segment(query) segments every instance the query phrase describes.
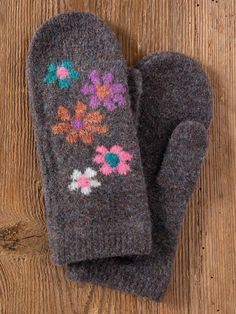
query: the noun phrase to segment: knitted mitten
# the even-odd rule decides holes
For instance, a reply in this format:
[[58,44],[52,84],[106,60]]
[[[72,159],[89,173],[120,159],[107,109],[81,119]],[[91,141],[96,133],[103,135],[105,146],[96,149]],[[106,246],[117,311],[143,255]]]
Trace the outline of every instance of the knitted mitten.
[[30,48],[28,62],[28,71],[29,91],[41,169],[43,176],[50,247],[54,263],[61,264],[90,259],[128,255],[148,254],[151,249],[151,223],[139,148],[135,127],[133,123],[127,88],[127,69],[115,36],[100,19],[88,13],[67,13],[52,18],[42,25],[34,35]]
[[[134,102],[133,106],[135,120],[139,117],[138,122],[138,135],[144,172],[147,186],[149,203],[152,218],[153,244],[151,255],[147,256],[105,259],[75,263],[68,266],[67,277],[73,280],[88,281],[153,299],[157,301],[164,295],[170,280],[172,266],[176,250],[178,236],[188,200],[194,188],[207,145],[207,131],[211,118],[211,93],[209,84],[206,76],[200,67],[194,60],[178,53],[167,52],[147,56],[137,65],[130,78],[131,98]],[[136,88],[141,89],[141,80],[143,89],[141,97]],[[139,105],[135,107],[135,102],[140,99]]]

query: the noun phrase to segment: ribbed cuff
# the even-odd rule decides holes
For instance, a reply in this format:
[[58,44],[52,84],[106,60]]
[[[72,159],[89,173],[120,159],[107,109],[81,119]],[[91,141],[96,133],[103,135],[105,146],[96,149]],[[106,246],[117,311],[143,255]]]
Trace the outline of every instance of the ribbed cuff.
[[[89,232],[87,228],[82,230],[80,229],[73,228],[65,230],[64,237],[56,237],[57,241],[54,238],[51,242],[52,261],[56,264],[72,263],[87,260],[99,259],[118,256],[143,255],[148,255],[151,251],[152,241],[150,223],[137,223],[139,224],[120,226],[112,226],[110,225],[105,228],[100,229],[98,228],[90,228]],[[119,231],[115,231],[119,228]]]
[[121,265],[114,263],[112,268],[110,267],[110,263],[105,260],[103,261],[99,261],[99,268],[97,264],[92,270],[86,263],[82,263],[69,265],[68,264],[65,276],[68,280],[84,282],[96,284],[124,292],[127,292],[140,297],[151,299],[157,302],[161,300],[167,291],[171,276],[171,267],[168,273],[162,274],[161,278],[157,278],[153,276],[149,278],[148,276],[145,277],[143,273],[137,272],[134,274],[129,272],[127,265],[122,265],[127,267],[127,271],[124,277],[124,272],[121,273],[120,270]]

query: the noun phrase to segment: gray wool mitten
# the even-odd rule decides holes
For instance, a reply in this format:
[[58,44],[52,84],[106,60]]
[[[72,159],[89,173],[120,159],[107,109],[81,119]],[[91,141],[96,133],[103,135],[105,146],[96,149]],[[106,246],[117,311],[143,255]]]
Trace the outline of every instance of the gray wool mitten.
[[49,239],[53,262],[57,264],[69,263],[89,259],[128,255],[148,254],[151,249],[151,222],[138,142],[135,126],[132,120],[127,84],[127,69],[115,36],[100,19],[88,13],[66,13],[52,18],[42,25],[35,34],[30,47],[27,67],[29,86],[29,91],[41,169],[43,176]]
[[[176,250],[179,231],[183,220],[188,200],[194,188],[205,153],[207,145],[207,131],[211,118],[211,90],[206,76],[199,65],[190,58],[178,53],[167,52],[146,56],[131,73],[129,82],[131,97],[133,104],[134,118],[138,120],[138,135],[144,172],[147,186],[149,203],[152,219],[152,235],[153,245],[151,254],[147,256],[137,256],[89,261],[68,265],[67,275],[68,279],[96,283],[159,301],[166,291],[170,279],[172,266]],[[137,90],[142,86],[142,96]],[[135,101],[139,101],[139,106],[135,105]]]

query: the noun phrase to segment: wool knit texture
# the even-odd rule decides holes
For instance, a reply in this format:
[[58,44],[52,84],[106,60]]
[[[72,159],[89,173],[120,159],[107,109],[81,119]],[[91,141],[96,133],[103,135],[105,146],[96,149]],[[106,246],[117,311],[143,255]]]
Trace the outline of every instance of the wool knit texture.
[[100,19],[88,13],[66,13],[52,18],[42,25],[35,34],[30,46],[27,68],[30,98],[38,151],[43,178],[50,249],[51,249],[53,263],[60,264],[116,256],[148,254],[151,249],[151,221],[138,141],[130,107],[127,82],[127,68],[115,36]]
[[[67,275],[69,279],[96,283],[159,301],[165,293],[170,279],[172,266],[176,250],[178,236],[188,200],[194,188],[207,145],[207,131],[211,118],[211,91],[206,75],[195,61],[190,58],[178,53],[167,52],[146,56],[130,74],[131,97],[132,101],[140,101],[138,105],[133,104],[134,112],[134,119],[138,118],[138,135],[144,172],[147,186],[148,196],[152,220],[152,237],[153,245],[151,254],[147,256],[138,256],[89,261],[68,265]],[[144,90],[139,90],[141,85]],[[141,72],[137,76],[137,71]],[[135,85],[139,92],[135,90]]]

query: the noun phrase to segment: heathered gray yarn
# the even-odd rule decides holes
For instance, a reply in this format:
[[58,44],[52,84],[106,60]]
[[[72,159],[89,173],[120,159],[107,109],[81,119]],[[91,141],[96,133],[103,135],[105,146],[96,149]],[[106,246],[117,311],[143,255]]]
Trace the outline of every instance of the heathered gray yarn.
[[[149,205],[152,214],[153,240],[152,253],[148,256],[138,256],[89,261],[68,265],[67,275],[68,279],[97,283],[112,288],[117,289],[159,301],[165,293],[170,279],[172,266],[176,250],[178,236],[188,200],[193,190],[207,146],[207,131],[211,118],[211,93],[209,84],[206,76],[199,65],[192,59],[178,53],[166,52],[145,57],[136,67],[141,73],[143,83],[140,104],[135,110],[135,117],[139,116],[138,135],[144,172],[148,191]],[[130,99],[137,100],[139,92],[134,91],[134,86],[138,86],[141,93],[140,76],[135,81],[135,73],[131,72],[130,82],[132,95]]]
[[[69,263],[89,259],[128,255],[148,254],[151,249],[151,223],[144,178],[141,165],[141,160],[136,131],[132,118],[127,87],[127,69],[120,48],[114,35],[106,25],[98,18],[88,13],[66,13],[52,18],[42,25],[35,34],[30,47],[28,61],[28,70],[29,91],[32,108],[33,119],[42,174],[43,176],[49,239],[53,262],[57,264]],[[94,141],[90,144],[84,144],[80,139],[74,143],[66,142],[66,132],[57,135],[54,126],[61,122],[71,123],[70,128],[74,120],[67,121],[64,112],[61,121],[57,107],[62,106],[74,116],[75,106],[79,100],[87,105],[87,112],[99,111],[105,117],[101,123],[107,125],[109,131],[105,134],[94,134]],[[85,83],[91,84],[88,74],[95,69],[99,70],[101,77],[110,71],[114,76],[113,83],[122,83],[126,90],[124,94],[126,104],[119,106],[113,111],[102,105],[95,109],[90,107],[90,97],[81,91]],[[131,171],[124,174],[114,173],[105,176],[99,169],[100,165],[94,162],[96,147],[102,145],[109,149],[115,145],[122,146],[124,151],[132,154],[132,159],[126,162],[130,165]],[[97,172],[96,178],[101,185],[93,188],[89,195],[82,194],[82,188],[71,192],[68,187],[71,183],[71,176],[75,168],[83,173],[89,167]],[[62,60],[68,60],[73,62],[72,68],[78,72],[80,76],[70,81],[70,87],[60,89],[59,82],[46,75],[52,71],[57,71]],[[84,125],[77,121],[78,128]],[[51,79],[56,82],[51,83]]]

